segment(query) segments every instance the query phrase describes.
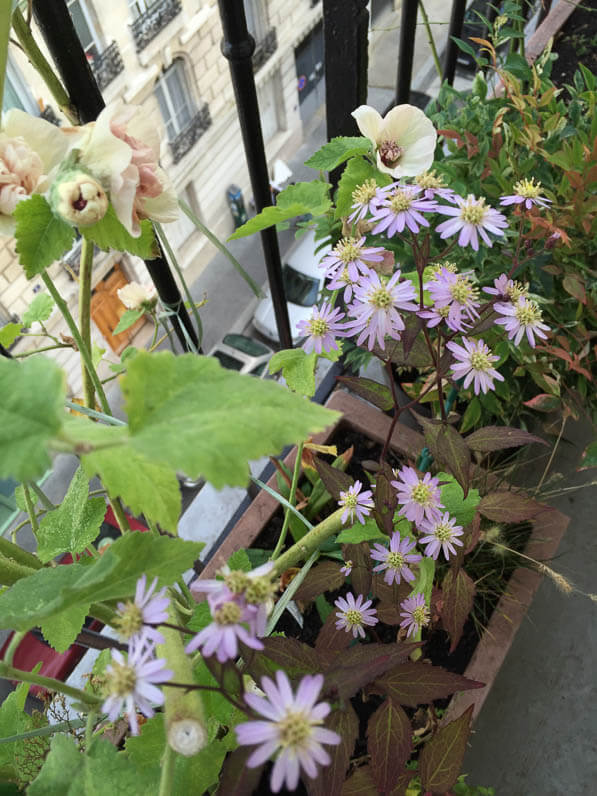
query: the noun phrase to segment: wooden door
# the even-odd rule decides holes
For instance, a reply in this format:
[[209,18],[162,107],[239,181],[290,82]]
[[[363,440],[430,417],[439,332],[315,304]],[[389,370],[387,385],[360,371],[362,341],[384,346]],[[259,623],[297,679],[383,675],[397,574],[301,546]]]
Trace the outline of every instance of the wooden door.
[[120,264],[116,264],[103,281],[99,282],[95,288],[91,300],[91,317],[110,347],[115,353],[120,354],[131,342],[133,337],[145,322],[144,316],[125,331],[117,335],[112,333],[126,309],[118,297],[117,290],[127,284],[128,280],[121,268]]

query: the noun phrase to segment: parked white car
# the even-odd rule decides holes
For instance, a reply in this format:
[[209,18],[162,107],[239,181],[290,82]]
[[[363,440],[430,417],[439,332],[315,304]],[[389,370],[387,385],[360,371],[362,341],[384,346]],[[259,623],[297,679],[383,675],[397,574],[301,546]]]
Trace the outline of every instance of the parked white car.
[[214,356],[219,360],[223,367],[243,373],[249,373],[263,379],[268,375],[267,364],[273,353],[272,349],[263,343],[243,334],[229,333],[211,349],[208,356]]
[[[310,229],[297,242],[283,259],[282,272],[288,307],[290,325],[293,342],[297,342],[301,336],[297,329],[297,323],[301,320],[309,320],[313,305],[318,303],[324,280],[324,270],[318,266],[322,258],[331,251],[331,245],[327,244],[314,254],[315,249],[320,245],[320,241],[315,242],[315,231]],[[273,303],[268,289],[265,298],[259,302],[253,318],[253,324],[256,330],[266,338],[279,343],[275,319]]]

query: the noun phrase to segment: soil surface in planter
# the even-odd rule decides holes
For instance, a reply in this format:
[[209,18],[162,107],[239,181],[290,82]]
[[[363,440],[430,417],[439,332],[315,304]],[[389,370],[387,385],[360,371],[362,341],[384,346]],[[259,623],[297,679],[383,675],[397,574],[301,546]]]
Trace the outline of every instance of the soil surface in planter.
[[597,0],[584,0],[581,4],[571,15],[555,40],[553,50],[558,56],[552,67],[551,78],[557,86],[562,87],[566,84],[573,85],[573,76],[580,62],[593,73],[597,73]]

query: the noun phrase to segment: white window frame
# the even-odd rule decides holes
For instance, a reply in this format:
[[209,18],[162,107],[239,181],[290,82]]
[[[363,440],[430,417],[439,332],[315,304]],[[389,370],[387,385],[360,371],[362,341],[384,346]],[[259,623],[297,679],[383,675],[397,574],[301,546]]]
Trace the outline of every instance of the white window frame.
[[[264,143],[268,143],[281,129],[281,121],[279,112],[278,93],[278,79],[276,74],[274,74],[260,85],[257,90],[260,115],[263,135]],[[264,125],[264,120],[271,118],[272,121]]]
[[[183,131],[196,112],[196,107],[187,76],[187,69],[185,60],[179,57],[175,59],[167,70],[162,74],[155,87],[155,92],[166,129],[168,140],[172,141],[179,134]],[[189,118],[184,124],[178,121],[183,109],[176,110],[168,83],[168,75],[174,72],[178,73],[186,102]],[[168,113],[168,118],[166,118],[159,98],[161,94]]]
[[[96,23],[95,16],[87,4],[87,0],[67,0],[67,5],[69,12],[72,6],[78,5],[91,37],[91,41],[87,46],[83,45],[86,55],[93,60],[93,54],[89,52],[91,46],[94,46],[99,57],[105,48],[103,36]],[[78,30],[77,35],[81,38]]]
[[146,13],[149,8],[155,0],[128,0],[128,4],[130,12],[133,18],[136,19]]
[[5,82],[5,93],[9,84],[20,105],[10,107],[17,107],[37,117],[40,113],[40,108],[33,95],[22,74],[9,53],[6,65]]
[[262,0],[243,0],[248,30],[255,40],[257,44],[264,40],[268,27],[264,5]]

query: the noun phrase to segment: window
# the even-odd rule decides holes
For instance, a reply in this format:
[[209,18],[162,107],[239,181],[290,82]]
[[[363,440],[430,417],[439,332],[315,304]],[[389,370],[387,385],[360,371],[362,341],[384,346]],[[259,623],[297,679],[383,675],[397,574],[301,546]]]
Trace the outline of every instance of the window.
[[[183,245],[196,229],[195,225],[184,212],[180,209],[179,215],[176,221],[170,222],[164,225],[163,229],[170,244],[176,254]],[[194,199],[194,192],[190,184],[179,194],[179,198],[196,213],[196,202]]]
[[279,130],[278,105],[276,101],[276,80],[273,78],[263,84],[258,90],[258,100],[262,129],[264,142],[268,142]]
[[97,59],[103,50],[103,44],[99,29],[95,20],[95,15],[92,9],[85,0],[68,0],[68,8],[76,31],[82,46],[90,63]]
[[148,9],[155,0],[128,0],[128,4],[133,18],[137,18],[147,11]]
[[261,42],[265,36],[267,28],[266,22],[261,0],[244,0],[244,6],[248,30],[257,43]]
[[165,123],[168,139],[171,141],[188,126],[195,113],[194,104],[189,90],[184,61],[179,58],[174,61],[169,69],[165,71],[156,86],[155,90],[160,109]]
[[3,102],[3,109],[8,110],[12,108],[23,110],[33,115],[39,115],[40,109],[24,79],[18,68],[12,60],[9,53],[6,68]]

